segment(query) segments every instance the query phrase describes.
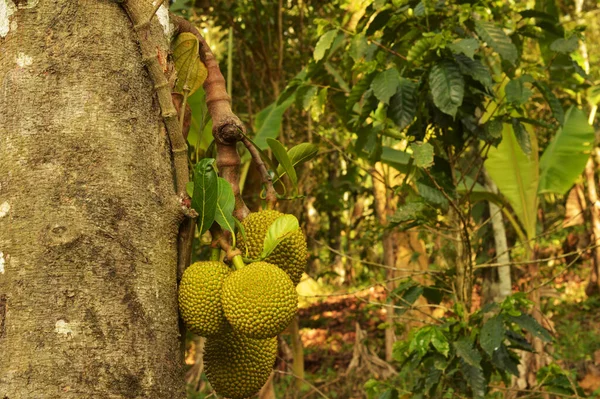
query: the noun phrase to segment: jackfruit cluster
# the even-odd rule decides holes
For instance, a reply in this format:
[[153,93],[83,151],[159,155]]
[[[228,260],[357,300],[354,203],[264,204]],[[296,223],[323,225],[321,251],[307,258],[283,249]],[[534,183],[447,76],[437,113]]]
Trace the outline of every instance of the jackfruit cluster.
[[223,262],[215,261],[203,261],[192,264],[184,273],[179,288],[179,307],[181,316],[189,330],[201,336],[208,337],[221,333],[227,325],[221,302],[222,286],[227,276],[231,273],[231,269]]
[[234,330],[251,338],[263,339],[275,336],[284,330],[289,324],[296,313],[298,298],[294,285],[287,274],[281,269],[276,266],[266,262],[254,262],[243,268],[232,273],[224,282],[221,298],[224,312],[227,319]]
[[221,395],[231,399],[241,399],[249,397],[259,391],[269,377],[275,362],[277,351],[277,338],[255,339],[247,337],[231,330],[221,336],[207,339],[204,351],[205,372],[208,380],[215,391]]
[[[305,237],[302,231],[298,229],[285,238],[264,261],[276,265],[288,274],[294,285],[298,284],[305,269],[307,258],[307,246]],[[243,220],[244,234],[238,233],[237,238],[238,247],[244,255],[251,259],[258,259],[263,249],[263,244],[269,228],[274,221],[284,214],[275,210],[263,210],[251,214]]]
[[[231,399],[243,399],[255,394],[266,382],[272,370],[277,352],[277,335],[287,327],[296,313],[298,298],[295,287],[300,280],[307,258],[306,239],[299,229],[286,237],[266,259],[251,263],[233,271],[223,262],[211,261],[193,263],[184,273],[179,290],[179,306],[181,315],[187,327],[196,334],[207,337],[204,356],[207,378],[217,393]],[[282,213],[269,210],[251,214],[244,220],[245,238],[240,233],[237,238],[239,247],[249,259],[259,259],[269,227]]]

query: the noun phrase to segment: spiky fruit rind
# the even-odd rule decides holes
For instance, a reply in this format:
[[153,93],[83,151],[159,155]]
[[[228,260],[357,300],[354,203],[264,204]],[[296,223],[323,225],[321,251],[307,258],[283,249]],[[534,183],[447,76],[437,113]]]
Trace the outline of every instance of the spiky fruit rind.
[[[287,272],[295,286],[298,284],[306,265],[307,255],[307,246],[305,237],[302,231],[298,229],[283,240],[275,249],[264,261],[274,264]],[[238,246],[241,250],[245,257],[247,248],[247,257],[251,259],[257,259],[261,254],[263,249],[264,241],[270,226],[277,218],[285,214],[274,210],[263,210],[258,212],[252,213],[246,217],[242,223],[245,233],[245,240],[241,232],[237,237]]]
[[205,345],[204,354],[205,369],[207,378],[214,390],[220,395],[233,399],[241,399],[246,398],[258,392],[268,379],[273,368],[277,352],[277,338],[259,339],[252,339],[230,330],[222,336],[208,338]]
[[227,324],[221,301],[221,293],[223,284],[227,276],[231,273],[231,269],[221,261],[203,261],[192,264],[184,273],[179,288],[179,308],[181,316],[189,330],[201,336],[208,337],[223,332]]
[[224,282],[221,297],[226,318],[234,330],[249,337],[261,339],[272,337],[280,333],[289,325],[297,310],[298,296],[295,287],[289,277],[283,270],[272,264],[265,262],[254,262],[230,274]]

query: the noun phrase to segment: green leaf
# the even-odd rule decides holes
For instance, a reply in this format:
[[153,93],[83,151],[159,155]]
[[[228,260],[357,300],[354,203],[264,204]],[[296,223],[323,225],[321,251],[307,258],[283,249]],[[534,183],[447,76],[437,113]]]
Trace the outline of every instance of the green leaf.
[[215,217],[215,221],[220,225],[222,229],[235,233],[235,219],[233,215],[235,204],[235,197],[231,186],[224,178],[218,177],[218,194],[216,207],[217,209]]
[[201,87],[209,74],[206,67],[199,58],[199,42],[197,38],[194,34],[187,32],[178,34],[172,45],[172,53],[173,59],[177,73],[177,80],[174,89],[175,92],[182,93],[189,89],[188,94],[192,94]]
[[261,254],[261,259],[267,258],[279,244],[283,240],[291,234],[299,229],[299,222],[295,216],[288,214],[279,217],[271,224],[264,239],[263,250]]
[[531,155],[531,139],[529,134],[521,123],[518,118],[511,118],[511,122],[515,136],[520,147],[524,154],[528,156]]
[[297,188],[297,182],[298,182],[296,173],[291,161],[285,148],[280,142],[272,138],[268,138],[267,142],[269,146],[273,152],[273,154],[280,164],[285,172],[289,177],[292,184],[294,188]]
[[491,357],[495,351],[499,349],[504,339],[504,329],[503,319],[501,315],[496,315],[485,322],[481,329],[479,340],[480,340],[480,344],[483,350]]
[[520,327],[546,342],[552,341],[552,337],[549,332],[538,323],[534,318],[527,314],[523,313],[519,316],[509,316],[509,319],[515,323]]
[[348,93],[350,92],[350,88],[349,86],[338,71],[328,62],[324,62],[324,66],[327,72],[333,77],[335,81],[340,87],[344,92]]
[[464,94],[464,81],[458,67],[455,63],[447,61],[442,61],[441,63],[434,65],[429,74],[429,82],[434,104],[443,112],[454,118],[458,109],[462,103]]
[[596,85],[589,88],[588,87],[587,94],[587,98],[591,105],[597,105],[600,101],[600,85]]
[[501,142],[496,148],[491,147],[488,152],[488,157],[484,164],[487,171],[499,190],[507,199],[518,218],[523,225],[528,235],[528,239],[532,239],[535,235],[535,231],[538,199],[537,194],[539,175],[539,170],[536,147],[529,158],[521,149],[511,125],[504,123]]
[[506,34],[503,29],[492,22],[482,21],[475,21],[475,29],[480,38],[496,51],[503,59],[515,65],[518,59],[518,53],[517,49],[510,39]]
[[481,355],[477,350],[473,348],[473,344],[466,338],[461,338],[453,343],[457,356],[464,360],[468,364],[474,367],[481,369],[481,365],[480,364],[482,359]]
[[391,68],[384,71],[380,72],[374,79],[371,84],[371,88],[373,89],[373,92],[377,99],[382,102],[388,104],[391,96],[394,95],[400,83],[400,74],[396,68]]
[[433,47],[435,43],[435,39],[432,37],[426,37],[416,41],[407,54],[407,61],[414,62],[419,60],[424,57],[427,52]]
[[299,94],[302,94],[302,98],[301,98],[303,110],[307,111],[310,107],[314,97],[317,95],[318,91],[318,87],[316,86],[307,86],[306,91],[300,92],[299,90]]
[[433,333],[431,338],[431,342],[435,349],[444,356],[448,357],[450,346],[449,341],[443,333],[438,327],[434,326],[433,329]]
[[201,160],[195,165],[194,172],[194,180],[192,201],[191,206],[198,213],[197,224],[199,233],[202,234],[209,229],[215,220],[215,216],[217,201],[216,201],[218,193],[217,173],[214,167],[215,160],[211,158]]
[[422,213],[427,207],[425,203],[419,202],[410,202],[398,206],[394,214],[389,217],[390,223],[398,224],[403,222],[416,220],[420,218]]
[[355,63],[360,61],[365,55],[369,45],[367,39],[363,33],[359,33],[353,37],[350,43],[349,52],[350,57],[354,60]]
[[480,83],[489,91],[493,90],[492,89],[493,82],[491,74],[488,68],[478,59],[471,59],[466,56],[462,54],[456,54],[454,58],[463,74],[469,76]]
[[583,111],[573,106],[566,113],[564,125],[551,140],[540,160],[540,181],[539,192],[563,194],[567,192],[584,169],[594,144],[595,136],[593,127],[588,124],[587,117]]
[[472,399],[485,399],[485,391],[486,383],[483,371],[480,367],[476,367],[469,364],[465,361],[461,361],[460,364],[461,371],[467,383],[471,387],[472,393]]
[[313,56],[314,60],[318,62],[325,56],[325,54],[332,44],[337,35],[338,31],[337,28],[329,31],[322,35],[318,41],[314,51]]
[[278,105],[274,102],[258,113],[255,118],[255,128],[256,134],[254,137],[254,141],[259,148],[264,150],[268,147],[266,140],[268,138],[274,138],[278,136],[280,131],[284,113],[295,101],[295,95],[291,95],[285,101]]
[[578,38],[576,35],[572,35],[572,36],[566,39],[564,38],[560,38],[554,41],[550,45],[550,49],[555,52],[566,54],[570,54],[578,49]]
[[505,87],[505,92],[507,101],[514,104],[518,105],[522,105],[526,103],[529,99],[533,93],[529,88],[524,85],[527,80],[522,78],[524,77],[520,77],[509,81]]
[[[316,156],[318,152],[318,148],[316,145],[309,143],[301,143],[291,148],[288,152],[288,156],[294,168],[299,165],[312,159]],[[277,172],[280,178],[286,173],[282,165],[278,165]]]
[[399,393],[397,389],[391,388],[381,394],[378,399],[398,399],[399,397]]
[[429,350],[429,345],[431,341],[433,334],[433,330],[431,326],[427,326],[420,329],[416,332],[409,345],[409,352],[416,352],[419,357],[423,357]]
[[501,344],[499,348],[494,351],[492,358],[492,363],[498,368],[516,376],[520,375],[519,374],[518,367],[518,362],[511,357],[510,353],[505,345]]
[[413,152],[414,164],[416,167],[423,168],[427,168],[433,164],[434,160],[434,149],[432,145],[428,143],[412,143],[410,146]]
[[400,130],[402,130],[411,124],[416,113],[417,104],[416,97],[417,83],[416,83],[404,78],[400,78],[396,92],[391,98],[387,112],[388,117],[394,121]]
[[456,42],[449,45],[448,46],[453,53],[457,54],[461,53],[468,57],[468,58],[473,59],[475,51],[479,48],[479,41],[474,38],[465,38],[467,39],[462,39]]
[[554,118],[562,125],[564,122],[564,110],[560,102],[546,83],[538,81],[537,80],[534,84],[542,94],[549,105],[553,113]]
[[360,80],[352,87],[349,95],[346,101],[346,109],[350,111],[354,108],[355,104],[356,104],[360,101],[362,97],[369,88],[376,74],[373,73],[368,75]]

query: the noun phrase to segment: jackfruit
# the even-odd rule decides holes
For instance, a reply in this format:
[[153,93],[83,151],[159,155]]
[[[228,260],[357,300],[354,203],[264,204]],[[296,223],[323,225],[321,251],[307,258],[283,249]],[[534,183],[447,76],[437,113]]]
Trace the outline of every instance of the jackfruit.
[[227,276],[233,271],[221,261],[201,261],[193,264],[185,270],[179,288],[179,308],[181,316],[189,330],[201,336],[208,337],[222,332],[227,325],[221,302],[221,293],[223,284]]
[[226,319],[235,331],[252,338],[262,339],[275,336],[284,330],[289,324],[297,311],[298,296],[294,286],[288,275],[282,270],[276,266],[265,262],[255,262],[231,273],[224,282],[221,297]]
[[[279,244],[275,249],[264,261],[276,265],[285,271],[290,277],[294,285],[298,284],[305,269],[307,258],[307,246],[305,237],[301,229],[298,229],[283,240]],[[270,226],[277,218],[285,214],[274,210],[263,210],[258,212],[252,213],[245,218],[242,223],[245,233],[246,238],[239,232],[237,238],[238,247],[242,252],[243,255],[253,259],[258,259],[263,249],[264,241]]]
[[204,352],[205,372],[208,380],[215,391],[222,396],[233,399],[241,399],[249,397],[259,391],[268,379],[275,363],[277,351],[277,338],[259,339],[252,339],[230,330],[221,336],[208,338],[205,344]]

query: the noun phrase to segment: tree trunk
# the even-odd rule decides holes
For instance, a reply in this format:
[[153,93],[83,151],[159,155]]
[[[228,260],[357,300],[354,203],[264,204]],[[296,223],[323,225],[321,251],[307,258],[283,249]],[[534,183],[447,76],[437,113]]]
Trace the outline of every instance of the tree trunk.
[[[0,378],[0,397],[7,399],[52,398],[184,398],[184,389],[176,301],[176,243],[180,212],[174,189],[169,145],[151,83],[146,72],[129,18],[118,4],[110,1],[84,0],[3,1],[0,6],[9,11],[0,17],[0,110],[0,303]],[[160,54],[166,61],[167,41],[157,16],[152,20],[152,34],[161,39]],[[148,13],[154,7],[147,1]]]
[[[488,201],[491,222],[493,230],[495,246],[496,262],[503,265],[492,269],[488,276],[492,277],[488,281],[484,281],[484,287],[490,287],[484,290],[484,302],[487,303],[492,301],[501,302],[512,292],[512,287],[510,271],[510,256],[507,243],[506,232],[501,209],[493,202]],[[486,175],[486,186],[492,192],[497,194],[498,190],[493,181]]]

